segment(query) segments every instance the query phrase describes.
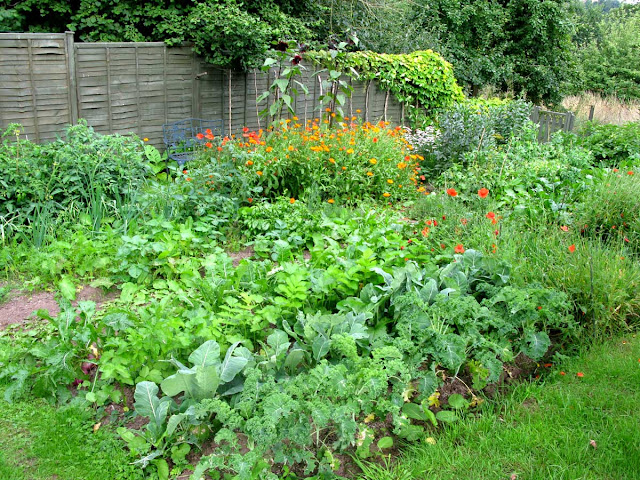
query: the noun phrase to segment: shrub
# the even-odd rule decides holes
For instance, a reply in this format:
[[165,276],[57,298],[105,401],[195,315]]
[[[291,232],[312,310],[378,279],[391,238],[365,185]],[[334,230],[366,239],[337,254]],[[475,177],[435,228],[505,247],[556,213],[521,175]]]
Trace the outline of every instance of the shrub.
[[587,123],[582,131],[578,133],[583,137],[578,139],[578,143],[585,148],[592,151],[596,161],[600,162],[603,166],[614,167],[619,166],[624,163],[631,157],[636,156],[640,156],[640,122],[631,122],[620,126],[618,125],[600,125],[593,123]]
[[600,181],[584,195],[583,200],[577,209],[575,223],[586,235],[597,238],[609,243],[613,244],[614,248],[621,244],[637,253],[640,249],[640,180],[633,170],[622,172],[613,172]]
[[20,138],[21,130],[20,125],[11,125],[2,136],[4,140],[0,146],[0,217],[17,219],[16,224],[35,224],[45,211],[55,217],[66,211],[74,217],[87,212],[91,215],[94,226],[98,226],[105,215],[129,201],[145,182],[148,169],[144,159],[142,145],[138,138],[115,135],[99,135],[82,120],[78,125],[68,127],[62,138],[48,144],[38,145]]

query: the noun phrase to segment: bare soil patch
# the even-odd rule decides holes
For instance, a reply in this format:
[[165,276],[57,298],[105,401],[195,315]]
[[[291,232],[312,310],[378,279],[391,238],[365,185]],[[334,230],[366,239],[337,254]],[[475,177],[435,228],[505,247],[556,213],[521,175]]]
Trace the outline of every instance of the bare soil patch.
[[[16,324],[22,324],[35,317],[35,312],[40,309],[48,310],[50,315],[54,316],[59,313],[59,308],[53,292],[24,293],[17,291],[13,291],[9,296],[9,300],[0,306],[0,329],[3,329],[9,325]],[[89,286],[84,286],[77,294],[76,300],[72,303],[76,306],[78,301],[94,301],[97,307],[117,297],[118,291],[109,292]]]

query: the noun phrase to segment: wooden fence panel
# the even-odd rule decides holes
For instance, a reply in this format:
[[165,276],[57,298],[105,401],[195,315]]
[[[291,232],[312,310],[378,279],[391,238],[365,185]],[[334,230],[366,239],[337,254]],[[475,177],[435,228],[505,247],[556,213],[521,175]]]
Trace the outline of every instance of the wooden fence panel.
[[[135,133],[159,148],[163,148],[162,131],[163,124],[191,117],[222,119],[228,134],[239,134],[245,126],[253,130],[267,127],[270,119],[258,115],[273,99],[265,100],[256,105],[256,99],[272,84],[277,74],[275,69],[267,73],[257,70],[246,73],[228,71],[210,65],[195,56],[189,46],[169,47],[159,42],[135,43],[74,43],[72,32],[65,34],[0,34],[0,129],[14,122],[22,124],[30,138],[39,141],[53,140],[65,127],[82,118],[99,133]],[[384,119],[401,122],[402,106],[386,92],[381,91],[371,82],[361,82],[344,77],[353,87],[352,97],[347,99],[344,108],[345,115],[372,121]],[[321,83],[326,74],[319,75],[309,66],[298,80],[309,88],[306,95],[298,85],[299,95],[293,98],[295,114],[302,124],[321,116],[320,96],[326,92]],[[284,120],[293,116],[285,109],[281,116]]]
[[69,80],[65,34],[0,34],[0,128],[6,127],[10,123],[19,123],[23,125],[26,135],[37,142],[55,139],[60,132],[61,126],[71,123],[71,117],[69,91]]

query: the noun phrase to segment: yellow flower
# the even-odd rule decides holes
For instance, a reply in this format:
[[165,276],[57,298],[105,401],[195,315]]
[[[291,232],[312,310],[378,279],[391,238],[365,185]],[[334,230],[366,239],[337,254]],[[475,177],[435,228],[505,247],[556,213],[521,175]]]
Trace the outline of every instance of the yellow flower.
[[382,196],[386,197],[390,197],[391,194],[387,192],[386,192],[382,194],[384,195]]
[[331,198],[326,201],[330,204],[334,204],[335,200],[334,202],[334,199]]
[[391,179],[388,179],[387,182],[388,184],[392,184],[395,182]]
[[401,162],[397,164],[397,168],[399,169],[403,169],[407,167],[407,164],[403,162]]
[[374,158],[372,158],[368,161],[373,165],[377,164],[377,160]]
[[352,154],[354,153],[354,149],[350,148],[346,150],[347,155],[348,154]]
[[344,171],[348,169],[347,168],[346,166],[342,166],[342,170]]
[[290,151],[294,151],[294,146],[290,145],[288,147],[289,152]]
[[331,158],[329,158],[329,162],[332,164],[335,164],[335,159]]
[[150,140],[146,137],[144,138],[143,139],[144,142],[148,142]]
[[374,174],[370,171],[368,171],[367,174],[367,176],[373,176]]
[[258,171],[256,172],[258,176],[260,176],[264,173],[262,171]]
[[273,150],[273,147],[269,146],[268,147],[267,146],[265,150],[268,154],[269,153]]
[[357,109],[356,112],[356,113],[360,114],[358,113],[361,113],[361,110],[359,109]]

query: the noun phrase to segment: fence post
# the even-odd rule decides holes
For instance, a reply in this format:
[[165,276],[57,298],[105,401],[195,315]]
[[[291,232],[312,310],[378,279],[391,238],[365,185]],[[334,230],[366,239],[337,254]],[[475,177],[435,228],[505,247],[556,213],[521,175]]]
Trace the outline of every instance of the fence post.
[[74,32],[66,31],[65,34],[65,41],[69,81],[68,85],[69,97],[70,119],[72,125],[76,125],[78,121],[78,95],[76,75],[76,58],[74,43]]
[[590,121],[592,121],[594,116],[595,105],[591,105],[590,108],[588,119]]

